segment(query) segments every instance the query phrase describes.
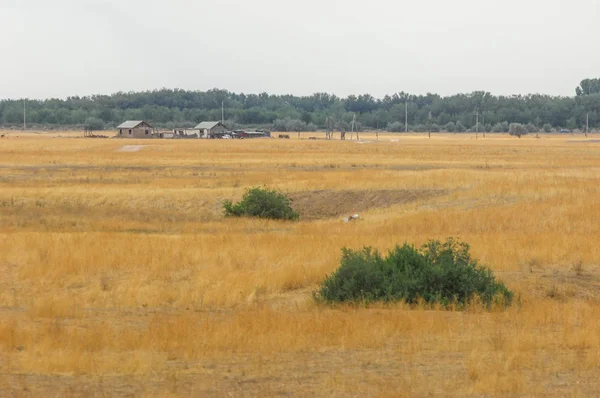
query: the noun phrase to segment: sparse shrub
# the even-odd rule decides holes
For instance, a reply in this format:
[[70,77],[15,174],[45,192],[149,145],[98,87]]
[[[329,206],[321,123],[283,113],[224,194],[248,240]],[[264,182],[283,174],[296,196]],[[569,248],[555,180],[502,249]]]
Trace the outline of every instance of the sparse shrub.
[[547,123],[543,125],[543,131],[547,133],[553,132],[552,131],[553,128],[551,124]]
[[314,296],[316,300],[329,303],[342,302],[367,302],[380,301],[387,302],[404,301],[413,305],[420,300],[430,303],[439,303],[446,306],[456,303],[460,308],[476,297],[488,306],[494,303],[509,305],[513,295],[502,283],[497,281],[489,268],[480,265],[470,257],[468,244],[450,238],[444,243],[433,239],[419,249],[407,244],[397,246],[384,257],[377,251],[370,248],[359,250],[342,249],[341,264],[336,272],[325,279]]
[[523,124],[517,123],[511,123],[509,127],[509,134],[513,136],[518,136],[516,137],[521,138],[521,136],[526,135],[528,132],[527,128]]
[[291,205],[291,199],[279,191],[254,187],[247,190],[240,202],[234,204],[229,199],[223,202],[224,212],[225,216],[245,217],[253,217],[270,219],[291,220],[299,220],[299,215],[293,209]]

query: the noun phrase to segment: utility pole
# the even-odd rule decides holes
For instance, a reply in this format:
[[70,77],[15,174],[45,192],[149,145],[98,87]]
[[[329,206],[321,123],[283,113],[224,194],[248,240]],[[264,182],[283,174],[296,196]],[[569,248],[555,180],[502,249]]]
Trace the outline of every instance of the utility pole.
[[476,117],[476,139],[478,139],[478,135],[479,119],[479,110],[477,110]]
[[[351,141],[353,136],[353,135],[355,128],[355,123],[356,117],[354,112],[353,116],[351,130]],[[356,131],[357,139],[358,142],[359,138],[358,131]]]
[[586,139],[588,137],[589,127],[589,113],[586,113],[586,126],[585,135]]
[[485,118],[483,114],[482,116],[482,126],[484,127],[483,134],[483,138],[485,138],[486,131],[485,128]]
[[222,113],[221,122],[223,125],[224,121],[224,101],[222,101]]
[[26,124],[26,99],[24,99],[23,102],[23,130],[25,131],[27,127]]
[[405,102],[405,133],[409,132],[408,131],[408,102],[406,97]]
[[432,116],[432,112],[430,109],[428,119],[428,134],[429,140],[431,137],[431,124]]

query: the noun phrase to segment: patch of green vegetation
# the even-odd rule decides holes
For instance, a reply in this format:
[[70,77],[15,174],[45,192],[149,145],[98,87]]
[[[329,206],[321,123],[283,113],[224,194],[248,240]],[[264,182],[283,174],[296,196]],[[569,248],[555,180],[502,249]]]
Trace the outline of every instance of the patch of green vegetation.
[[224,214],[228,217],[234,216],[237,217],[252,217],[269,219],[290,220],[299,220],[299,214],[294,211],[291,205],[291,199],[279,191],[264,188],[254,187],[247,190],[240,202],[234,204],[229,200],[223,201]]
[[416,304],[421,300],[427,303],[438,303],[444,306],[456,305],[460,308],[476,298],[486,305],[496,304],[510,305],[514,294],[501,283],[496,280],[491,270],[470,257],[469,244],[449,238],[444,243],[433,239],[419,249],[407,244],[397,246],[385,256],[369,247],[359,250],[342,249],[341,265],[336,272],[325,279],[313,297],[318,301],[329,303],[352,302],[389,302],[404,301],[410,304]]

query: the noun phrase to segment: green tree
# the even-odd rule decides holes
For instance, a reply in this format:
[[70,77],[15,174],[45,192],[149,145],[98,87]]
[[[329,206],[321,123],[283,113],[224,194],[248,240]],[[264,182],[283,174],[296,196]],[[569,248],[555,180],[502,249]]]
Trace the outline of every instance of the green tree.
[[523,124],[517,123],[511,123],[509,127],[509,134],[513,136],[518,136],[516,137],[521,138],[521,136],[526,135],[528,132],[527,128]]
[[398,122],[394,122],[387,125],[387,131],[392,132],[403,132],[405,131],[405,127],[403,123]]
[[104,130],[104,122],[102,119],[94,117],[90,117],[85,120],[85,122],[84,127],[88,130],[96,131],[103,130]]
[[527,131],[530,133],[535,133],[539,132],[539,128],[535,125],[532,123],[528,123],[526,126]]
[[576,89],[576,96],[582,96],[587,95],[596,94],[600,93],[600,81],[599,77],[594,79],[586,79],[582,80],[580,84]]
[[[564,97],[535,94],[531,95],[494,96],[484,91],[442,97],[435,94],[413,95],[403,92],[387,95],[379,99],[367,94],[342,98],[326,93],[316,93],[308,96],[276,95],[266,93],[252,94],[237,93],[216,89],[205,91],[193,91],[165,89],[141,92],[120,92],[109,95],[75,96],[64,99],[27,100],[28,122],[49,126],[70,125],[82,126],[88,118],[100,118],[106,126],[115,126],[126,120],[145,120],[158,127],[185,126],[207,120],[220,120],[223,101],[227,119],[243,127],[255,127],[270,128],[275,120],[299,120],[307,126],[311,123],[322,129],[326,128],[326,117],[334,117],[338,128],[344,128],[352,119],[352,114],[356,113],[361,123],[368,129],[382,128],[397,121],[404,125],[405,101],[408,101],[408,117],[412,126],[436,124],[453,131],[462,131],[461,126],[472,125],[474,111],[479,111],[481,121],[494,126],[505,121],[540,126],[544,123],[571,128],[580,128],[588,113],[591,128],[600,128],[600,79],[583,79],[577,88],[575,97]],[[23,122],[23,100],[0,100],[0,124],[12,126]],[[450,128],[449,122],[461,121],[457,128]],[[429,111],[434,115],[430,120]],[[508,131],[508,124],[503,131]]]

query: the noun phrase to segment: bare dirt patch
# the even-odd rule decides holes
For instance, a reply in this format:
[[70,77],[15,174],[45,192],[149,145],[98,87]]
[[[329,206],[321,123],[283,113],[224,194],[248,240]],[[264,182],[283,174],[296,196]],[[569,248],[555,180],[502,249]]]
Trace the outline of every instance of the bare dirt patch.
[[145,145],[124,145],[117,151],[120,152],[137,152],[141,150]]
[[342,216],[346,216],[351,213],[356,212],[360,212],[376,208],[384,208],[394,205],[412,202],[425,199],[443,194],[446,191],[438,190],[409,189],[405,190],[365,190],[355,191],[345,190],[341,191],[325,190],[309,191],[293,193],[287,195],[292,199],[294,208],[300,215],[302,220],[311,220],[328,218]]

